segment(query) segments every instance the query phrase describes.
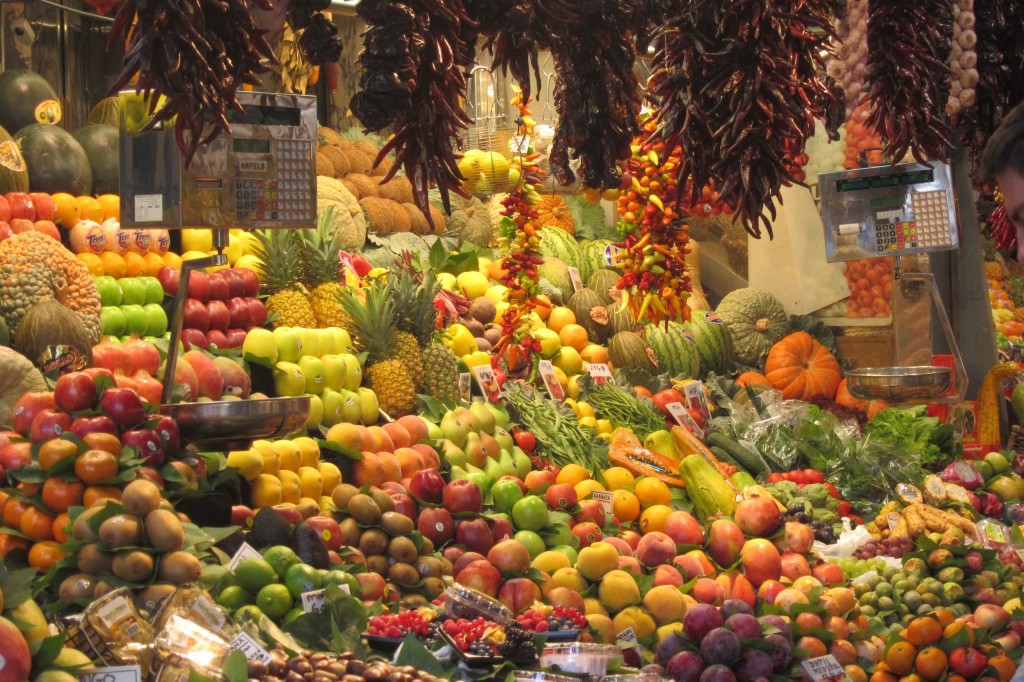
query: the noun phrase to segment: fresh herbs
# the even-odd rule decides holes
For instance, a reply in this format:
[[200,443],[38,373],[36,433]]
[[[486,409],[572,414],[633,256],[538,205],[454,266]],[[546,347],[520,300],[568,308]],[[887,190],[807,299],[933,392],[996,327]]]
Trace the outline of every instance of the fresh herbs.
[[924,405],[908,408],[889,408],[880,412],[869,421],[865,429],[865,435],[874,440],[888,444],[902,454],[909,455],[919,458],[922,466],[932,469],[940,469],[957,458],[962,452],[962,445],[956,435],[953,425],[944,423],[938,418],[927,416],[927,409]]

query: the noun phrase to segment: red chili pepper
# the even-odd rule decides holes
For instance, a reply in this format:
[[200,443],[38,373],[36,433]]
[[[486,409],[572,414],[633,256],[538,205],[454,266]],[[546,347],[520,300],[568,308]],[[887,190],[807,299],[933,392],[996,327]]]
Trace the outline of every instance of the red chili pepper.
[[837,514],[841,517],[849,516],[852,506],[849,501],[843,500],[839,504],[837,511]]

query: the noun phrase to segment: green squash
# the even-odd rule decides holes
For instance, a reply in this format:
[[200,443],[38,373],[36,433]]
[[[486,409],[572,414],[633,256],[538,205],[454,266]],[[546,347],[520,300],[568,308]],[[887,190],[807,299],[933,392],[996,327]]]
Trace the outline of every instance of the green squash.
[[736,360],[741,363],[753,367],[763,367],[766,358],[771,347],[785,336],[789,328],[789,318],[781,302],[769,292],[752,288],[743,288],[731,292],[722,299],[716,311],[727,327],[731,338]]

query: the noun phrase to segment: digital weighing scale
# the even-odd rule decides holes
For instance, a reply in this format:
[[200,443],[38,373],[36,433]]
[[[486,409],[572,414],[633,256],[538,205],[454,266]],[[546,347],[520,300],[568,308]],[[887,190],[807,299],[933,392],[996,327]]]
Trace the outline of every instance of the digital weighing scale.
[[900,305],[919,301],[929,296],[953,358],[953,369],[915,363],[905,366],[857,369],[848,373],[848,388],[856,397],[896,402],[960,402],[966,394],[967,379],[960,353],[932,273],[903,271],[903,256],[959,249],[960,243],[951,170],[946,163],[909,163],[855,169],[818,175],[822,217],[825,228],[826,258],[831,263],[867,258],[894,257],[893,319],[894,333],[897,340],[897,363],[907,355],[900,350],[900,339],[911,338],[897,328],[918,322],[896,312]]

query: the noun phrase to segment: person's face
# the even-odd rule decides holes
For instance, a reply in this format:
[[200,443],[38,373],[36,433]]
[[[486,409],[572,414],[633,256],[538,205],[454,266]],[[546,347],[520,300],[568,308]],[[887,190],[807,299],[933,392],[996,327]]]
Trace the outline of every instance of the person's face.
[[1017,238],[1017,260],[1024,264],[1024,175],[1013,169],[1007,169],[995,176],[1001,191],[1008,220],[1015,229]]

